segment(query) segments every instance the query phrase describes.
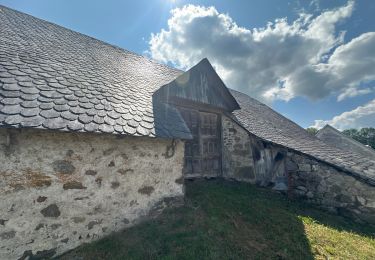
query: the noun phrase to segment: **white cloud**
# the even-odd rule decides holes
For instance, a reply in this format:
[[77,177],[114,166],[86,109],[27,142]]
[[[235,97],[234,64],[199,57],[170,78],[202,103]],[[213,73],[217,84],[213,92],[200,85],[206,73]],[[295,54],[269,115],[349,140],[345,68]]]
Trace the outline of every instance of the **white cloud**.
[[189,68],[205,57],[209,59],[229,87],[239,90],[264,101],[271,101],[275,99],[288,100],[297,96],[303,96],[313,99],[323,98],[333,93],[339,95],[339,100],[365,93],[368,89],[359,89],[359,82],[375,80],[375,33],[364,34],[346,44],[343,43],[344,32],[337,32],[335,27],[338,23],[351,16],[354,6],[354,1],[349,1],[346,5],[336,9],[325,11],[315,17],[309,14],[300,14],[299,19],[289,23],[286,18],[278,19],[269,23],[263,28],[246,28],[238,26],[230,16],[219,12],[213,7],[206,7],[190,5],[172,10],[167,28],[152,36],[149,45],[149,52],[152,58],[164,62],[172,62],[175,66],[185,69]]
[[320,0],[311,0],[310,4],[309,5],[310,7],[314,7],[315,11],[319,11],[321,10],[320,5]]
[[319,129],[323,127],[327,124],[329,124],[338,129],[342,130],[352,128],[375,127],[375,99],[366,104],[358,107],[351,111],[345,112],[339,115],[334,117],[330,120],[315,120],[315,125],[311,126]]
[[350,87],[345,90],[340,94],[338,95],[337,100],[337,101],[341,101],[347,98],[354,97],[356,96],[368,94],[372,92],[374,90],[371,88],[358,89],[354,87]]

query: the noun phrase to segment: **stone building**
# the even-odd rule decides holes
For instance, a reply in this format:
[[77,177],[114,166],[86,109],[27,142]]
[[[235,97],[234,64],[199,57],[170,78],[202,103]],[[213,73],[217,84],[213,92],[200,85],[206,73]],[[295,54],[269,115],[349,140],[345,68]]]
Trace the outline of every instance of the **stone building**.
[[218,177],[253,183],[288,192],[333,211],[375,224],[375,161],[353,152],[336,148],[309,134],[303,129],[267,106],[244,94],[227,88],[206,58],[186,72],[169,67],[117,47],[0,5],[0,259],[22,259],[28,256],[53,256],[115,231],[132,225],[147,215],[184,196],[183,178]]

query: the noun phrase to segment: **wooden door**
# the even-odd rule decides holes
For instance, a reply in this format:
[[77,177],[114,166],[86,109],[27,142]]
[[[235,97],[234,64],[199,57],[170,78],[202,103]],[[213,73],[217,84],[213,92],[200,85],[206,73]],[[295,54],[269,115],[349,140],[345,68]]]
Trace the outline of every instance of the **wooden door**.
[[185,142],[185,153],[184,174],[187,176],[221,176],[221,147],[220,114],[204,112],[190,109],[182,108],[180,110],[183,117],[193,136],[193,139]]

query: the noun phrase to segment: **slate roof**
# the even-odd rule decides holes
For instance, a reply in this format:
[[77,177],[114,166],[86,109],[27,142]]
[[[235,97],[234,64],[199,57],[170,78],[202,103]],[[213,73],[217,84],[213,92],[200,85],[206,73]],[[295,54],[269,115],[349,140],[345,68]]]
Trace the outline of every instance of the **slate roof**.
[[341,132],[333,127],[327,124],[321,129],[317,132],[315,136],[326,143],[337,148],[346,150],[350,150],[368,158],[375,161],[375,150],[370,147],[366,146],[365,145],[346,135]]
[[[153,100],[153,94],[161,87],[176,79],[183,72],[155,62],[146,58],[95,39],[0,5],[0,127],[15,128],[32,128],[64,131],[97,132],[126,135],[175,138],[190,139],[191,135],[181,116],[173,106]],[[339,150],[319,140],[294,123],[253,98],[233,90],[229,90],[242,109],[233,112],[233,116],[251,133],[263,139],[308,155],[333,165],[361,178],[371,184],[375,185],[375,162],[354,154]]]
[[152,101],[152,94],[161,86],[175,79],[181,72],[138,55],[95,39],[0,5],[0,127],[27,127],[67,131],[98,132],[142,136],[178,138],[191,138],[191,134],[176,109],[169,105]]
[[287,147],[299,152],[309,155],[317,159],[328,163],[348,172],[364,180],[370,184],[375,185],[375,161],[356,153],[339,149],[325,143],[309,133],[304,129],[295,123],[276,112],[264,104],[252,98],[247,95],[237,91],[231,90],[232,95],[234,96],[242,109],[232,112],[239,123],[243,125],[249,132],[267,141]]

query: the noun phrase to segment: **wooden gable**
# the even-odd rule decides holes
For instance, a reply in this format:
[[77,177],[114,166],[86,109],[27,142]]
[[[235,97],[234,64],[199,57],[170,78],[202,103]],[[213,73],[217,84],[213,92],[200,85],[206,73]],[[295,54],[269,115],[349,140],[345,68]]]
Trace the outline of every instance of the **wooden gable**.
[[201,106],[201,105],[230,112],[234,110],[240,109],[238,104],[214,69],[208,60],[205,58],[189,70],[184,73],[168,84],[159,89],[157,93],[158,98],[166,102],[177,104],[177,105],[186,104]]

